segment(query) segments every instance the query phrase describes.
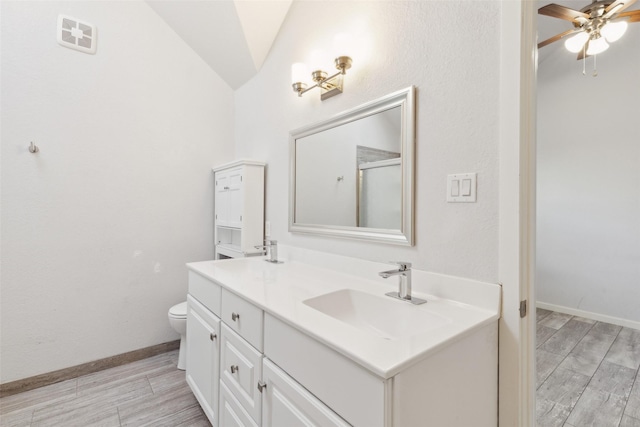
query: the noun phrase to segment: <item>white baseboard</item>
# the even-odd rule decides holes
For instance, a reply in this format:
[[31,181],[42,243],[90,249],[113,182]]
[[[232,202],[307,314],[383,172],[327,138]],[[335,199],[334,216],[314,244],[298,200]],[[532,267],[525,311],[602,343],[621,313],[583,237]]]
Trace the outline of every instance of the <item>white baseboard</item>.
[[536,307],[557,312],[581,317],[589,319],[608,323],[640,330],[640,322],[591,312],[586,311],[537,301],[536,303]]

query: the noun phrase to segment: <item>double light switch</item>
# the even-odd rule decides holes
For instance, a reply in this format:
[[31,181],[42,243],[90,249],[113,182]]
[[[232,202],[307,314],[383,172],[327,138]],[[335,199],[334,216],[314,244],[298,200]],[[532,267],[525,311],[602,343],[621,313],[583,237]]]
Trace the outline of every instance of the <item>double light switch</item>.
[[467,173],[465,174],[453,174],[447,176],[447,202],[476,202],[476,181],[477,173]]

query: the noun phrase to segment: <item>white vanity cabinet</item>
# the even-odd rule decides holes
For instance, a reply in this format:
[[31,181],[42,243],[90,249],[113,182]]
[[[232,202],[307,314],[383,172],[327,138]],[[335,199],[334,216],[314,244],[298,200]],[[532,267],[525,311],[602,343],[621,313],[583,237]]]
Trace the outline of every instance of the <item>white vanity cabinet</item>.
[[373,427],[385,427],[385,410],[388,406],[387,384],[391,385],[390,380],[385,380],[375,375],[321,343],[278,319],[268,314],[265,317],[265,353],[269,359],[299,383],[314,396],[318,404],[337,413],[354,426]]
[[264,163],[248,160],[241,160],[213,168],[215,193],[214,202],[215,207],[214,226],[216,258],[223,256],[234,258],[263,254],[262,250],[256,249],[255,246],[262,245],[264,238]]
[[[242,426],[247,427],[294,427],[298,426],[357,427],[412,427],[423,426],[456,427],[462,426],[493,427],[497,424],[497,316],[488,310],[477,310],[440,300],[430,300],[436,311],[439,305],[451,310],[449,323],[465,321],[464,315],[488,320],[474,328],[465,330],[423,357],[385,371],[375,368],[380,351],[391,350],[401,362],[406,354],[411,354],[426,334],[401,338],[373,339],[351,327],[330,330],[332,334],[321,336],[309,332],[315,324],[330,320],[311,311],[295,299],[309,298],[309,286],[285,289],[287,276],[297,283],[303,276],[317,274],[317,269],[289,263],[274,265],[252,258],[221,262],[190,264],[187,375],[188,382],[214,427]],[[369,352],[367,358],[355,359],[334,344],[341,334],[350,338],[350,352],[364,349]],[[428,333],[428,337],[443,333],[448,324]],[[302,322],[307,321],[304,327],[290,319],[297,314]],[[387,288],[381,287],[377,292],[382,296]],[[407,310],[421,310],[409,304]]]
[[[195,273],[191,272],[189,277],[188,316],[187,320],[188,340],[187,381],[214,427],[242,426],[247,427],[269,426],[278,427],[303,425],[312,426],[349,426],[341,418],[287,374],[266,358],[262,351],[264,344],[264,311],[246,300]],[[201,303],[206,301],[211,305],[211,311]],[[278,351],[285,353],[290,349],[288,345]],[[275,335],[269,342],[278,341]]]
[[218,412],[219,355],[220,351],[220,319],[191,296],[188,296],[187,325],[188,346],[187,351],[187,366],[186,379],[209,420],[215,420]]
[[224,383],[220,383],[220,408],[219,425],[226,427],[258,427],[258,425],[244,409],[232,393]]
[[348,427],[349,425],[287,374],[266,358],[263,367],[263,380],[265,384],[263,400],[264,402],[262,427],[305,426]]

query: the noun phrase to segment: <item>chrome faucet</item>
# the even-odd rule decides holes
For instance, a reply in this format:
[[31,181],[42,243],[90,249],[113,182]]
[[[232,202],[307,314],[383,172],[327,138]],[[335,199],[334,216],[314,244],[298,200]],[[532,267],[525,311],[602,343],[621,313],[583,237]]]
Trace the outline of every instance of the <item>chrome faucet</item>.
[[391,292],[385,294],[387,295],[402,300],[410,302],[417,305],[425,303],[428,301],[418,298],[412,297],[412,293],[411,276],[412,278],[411,270],[412,264],[407,262],[395,262],[392,264],[396,264],[400,267],[395,270],[383,271],[378,274],[383,278],[388,278],[392,276],[399,276],[399,288],[398,292]]
[[264,261],[274,263],[281,263],[283,262],[278,260],[277,240],[271,240],[265,239],[265,245],[255,246],[256,249],[264,249],[266,254],[267,248],[269,253],[269,258]]

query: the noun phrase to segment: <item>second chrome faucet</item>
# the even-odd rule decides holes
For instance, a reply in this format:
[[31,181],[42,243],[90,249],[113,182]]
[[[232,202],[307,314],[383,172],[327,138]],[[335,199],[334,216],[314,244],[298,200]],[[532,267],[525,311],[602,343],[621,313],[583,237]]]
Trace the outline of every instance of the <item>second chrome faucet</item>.
[[399,284],[398,292],[392,292],[386,293],[386,295],[418,305],[426,303],[428,301],[418,298],[412,297],[412,285],[411,280],[412,276],[411,271],[412,264],[408,262],[395,262],[392,264],[396,264],[400,267],[397,269],[380,272],[379,275],[383,278],[388,278],[392,276],[398,276]]
[[265,239],[265,245],[261,246],[255,246],[256,249],[264,249],[266,253],[267,248],[269,253],[269,258],[265,259],[265,261],[278,264],[283,262],[278,259],[277,240],[271,240]]

